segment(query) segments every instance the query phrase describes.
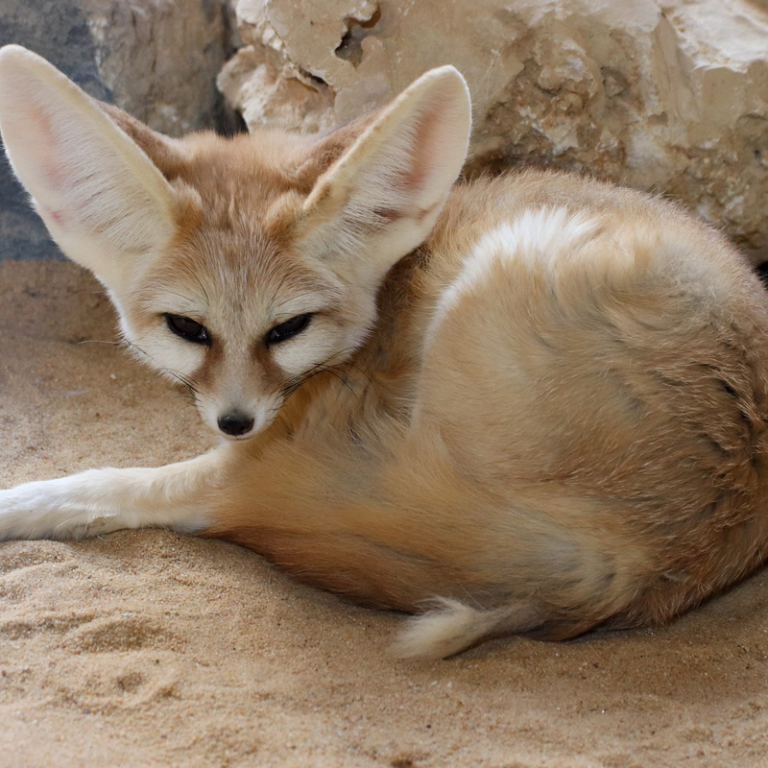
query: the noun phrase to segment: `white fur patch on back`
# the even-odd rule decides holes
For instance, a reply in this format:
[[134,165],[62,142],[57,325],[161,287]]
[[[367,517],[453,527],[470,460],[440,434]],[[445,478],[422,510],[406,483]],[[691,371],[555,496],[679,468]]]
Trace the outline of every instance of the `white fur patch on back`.
[[600,223],[594,219],[561,207],[526,210],[516,219],[493,228],[480,238],[464,262],[461,270],[451,284],[442,292],[426,334],[427,344],[433,338],[444,317],[455,307],[461,297],[475,288],[487,278],[494,263],[515,261],[539,266],[550,272],[564,253],[573,253],[579,249],[597,233]]

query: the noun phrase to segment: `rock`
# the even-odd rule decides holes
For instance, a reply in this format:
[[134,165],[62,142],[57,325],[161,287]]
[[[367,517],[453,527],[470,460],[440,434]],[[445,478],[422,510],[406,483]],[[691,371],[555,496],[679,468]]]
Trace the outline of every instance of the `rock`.
[[[230,50],[231,39],[226,8],[222,0],[4,0],[0,6],[0,44],[17,43],[43,55],[95,97],[116,104],[162,132],[173,135],[226,122],[214,81]],[[0,162],[0,258],[60,258],[59,252],[30,206],[3,158]]]
[[225,8],[220,0],[93,0],[78,0],[87,17],[87,24],[95,51],[95,60],[101,81],[111,92],[117,105],[157,130],[176,137],[191,130],[211,127],[216,124],[220,107],[214,80],[226,55],[228,35]]
[[768,5],[765,0],[428,0],[405,2],[365,0],[239,0],[236,13],[244,46],[226,66],[218,81],[227,98],[242,111],[249,128],[277,125],[301,131],[320,131],[386,102],[427,69],[450,62],[468,78],[474,105],[474,134],[468,171],[535,165],[571,169],[674,197],[716,226],[721,227],[757,261],[768,259],[768,217],[763,214],[768,193]]

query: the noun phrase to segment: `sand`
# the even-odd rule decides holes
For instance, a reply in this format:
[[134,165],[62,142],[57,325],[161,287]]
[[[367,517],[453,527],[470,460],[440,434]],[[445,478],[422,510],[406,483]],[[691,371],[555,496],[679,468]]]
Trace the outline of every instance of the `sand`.
[[[199,540],[163,531],[134,531],[77,543],[15,542],[0,544],[0,766],[22,768],[316,766],[531,768],[541,766],[628,768],[638,766],[768,766],[768,596],[764,571],[666,628],[591,636],[564,645],[522,640],[493,641],[455,659],[436,663],[405,663],[388,656],[387,647],[402,617],[359,608],[295,583],[252,553],[223,542]],[[211,446],[213,438],[180,394],[131,359],[114,342],[114,315],[94,280],[75,267],[61,262],[0,263],[0,487],[98,466],[154,465],[191,456]]]

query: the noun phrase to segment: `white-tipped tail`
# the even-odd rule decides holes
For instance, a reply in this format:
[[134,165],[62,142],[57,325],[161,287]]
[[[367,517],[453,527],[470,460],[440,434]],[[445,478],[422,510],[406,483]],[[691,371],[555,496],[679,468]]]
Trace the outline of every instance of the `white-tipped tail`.
[[401,658],[439,659],[451,656],[467,649],[489,636],[528,631],[538,623],[538,611],[529,603],[520,603],[491,610],[477,609],[453,599],[439,598],[433,602],[432,609],[408,620],[406,628],[399,634],[392,647],[393,654]]

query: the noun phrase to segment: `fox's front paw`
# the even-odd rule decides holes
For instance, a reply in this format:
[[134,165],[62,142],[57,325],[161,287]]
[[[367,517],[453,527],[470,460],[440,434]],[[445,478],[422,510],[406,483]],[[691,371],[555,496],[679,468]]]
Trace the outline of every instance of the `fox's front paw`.
[[51,498],[56,495],[46,491],[48,482],[31,482],[6,490],[0,491],[0,540],[38,538],[51,536],[53,527],[61,523],[61,507],[55,508],[59,514],[55,515],[51,503]]
[[30,483],[6,490],[0,491],[0,539],[4,540],[22,538],[35,538],[44,536],[43,531],[36,537],[36,531],[41,528],[39,518],[41,494],[36,486],[44,485],[41,483]]
[[111,515],[96,512],[77,500],[71,477],[57,480],[31,482],[0,492],[0,540],[49,538],[58,539],[80,538],[114,530],[114,526],[110,524]]
[[205,492],[218,477],[220,464],[219,453],[213,452],[191,460],[158,468],[111,468],[93,469],[58,479],[28,483],[0,492],[0,540],[37,538],[70,539],[98,535],[124,529],[148,527],[167,527],[186,532],[198,531],[210,525]]

